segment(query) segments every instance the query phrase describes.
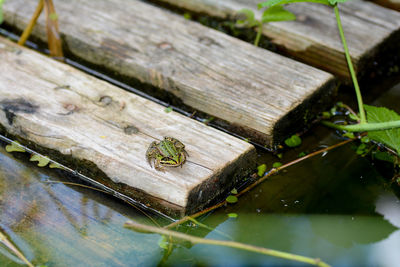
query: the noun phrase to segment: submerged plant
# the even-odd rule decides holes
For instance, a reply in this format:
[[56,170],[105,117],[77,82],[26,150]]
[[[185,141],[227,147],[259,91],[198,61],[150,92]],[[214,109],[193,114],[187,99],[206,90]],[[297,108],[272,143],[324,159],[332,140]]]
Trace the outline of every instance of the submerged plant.
[[260,20],[256,19],[253,11],[249,9],[243,9],[239,11],[239,15],[244,15],[246,18],[237,20],[237,25],[246,27],[251,28],[256,28],[257,35],[254,41],[254,46],[258,46],[262,33],[263,24],[270,22],[277,21],[282,21],[295,20],[296,16],[289,11],[285,10],[282,6],[279,5],[267,8],[263,12]]
[[326,121],[321,122],[325,125],[337,129],[349,132],[368,132],[368,137],[375,141],[383,144],[393,149],[400,155],[400,115],[384,107],[376,107],[364,105],[363,102],[360,89],[358,82],[351,59],[346,40],[344,34],[338,8],[338,4],[349,0],[271,0],[257,4],[259,8],[268,8],[268,11],[275,7],[300,2],[309,2],[323,4],[331,6],[333,8],[340,35],[349,69],[352,80],[354,86],[358,104],[359,111],[359,115],[355,115],[357,122],[356,124],[348,125],[341,125]]

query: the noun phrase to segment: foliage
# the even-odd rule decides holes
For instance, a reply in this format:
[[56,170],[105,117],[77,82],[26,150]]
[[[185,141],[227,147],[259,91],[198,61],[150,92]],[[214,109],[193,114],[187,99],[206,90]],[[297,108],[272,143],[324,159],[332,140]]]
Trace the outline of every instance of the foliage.
[[259,42],[262,32],[262,24],[275,21],[282,21],[295,20],[296,16],[291,12],[286,10],[281,6],[274,6],[264,10],[260,20],[256,19],[253,11],[249,9],[241,9],[238,13],[244,16],[244,19],[238,19],[236,23],[240,26],[251,28],[257,27],[257,35],[254,42],[254,46],[258,46]]
[[45,157],[35,154],[31,156],[30,161],[38,161],[38,164],[36,164],[40,167],[45,167],[50,161],[51,160],[47,157]]
[[231,203],[232,204],[237,202],[238,200],[239,199],[235,196],[231,195],[226,198],[226,202]]
[[302,141],[300,137],[296,135],[292,135],[292,136],[284,141],[287,146],[290,147],[295,147],[299,146],[302,142]]
[[257,168],[257,175],[260,177],[262,177],[264,174],[267,168],[266,164],[262,164],[263,165],[259,165]]
[[0,0],[0,25],[3,21],[3,13],[2,6],[4,2],[4,0]]
[[228,216],[230,218],[237,218],[238,216],[238,214],[236,213],[229,213]]
[[[349,132],[358,132],[367,131],[369,139],[382,143],[396,151],[399,156],[400,154],[400,116],[395,112],[382,107],[376,107],[364,105],[362,99],[361,93],[351,59],[344,34],[337,4],[345,2],[348,0],[271,0],[257,4],[259,8],[266,8],[270,9],[287,4],[302,2],[307,2],[318,3],[333,6],[337,24],[344,49],[345,54],[349,69],[354,86],[357,98],[359,108],[360,118],[356,115],[352,113],[352,119],[361,122],[354,125],[342,125],[338,126],[329,122],[325,122],[324,125]],[[365,154],[366,145],[364,141],[357,150],[357,154]],[[284,142],[289,146],[293,145],[295,141],[293,136]],[[354,138],[353,134],[347,132],[346,136],[350,138]],[[336,110],[331,110],[331,114],[335,116]],[[368,122],[366,118],[365,111],[368,113]],[[329,118],[329,114],[325,113],[324,116]]]
[[26,152],[26,151],[22,145],[17,141],[13,141],[13,142],[5,147],[6,151],[9,152]]
[[[391,129],[379,131],[369,131],[367,136],[371,139],[384,144],[393,149],[396,150],[397,154],[400,155],[400,128],[394,128],[396,129]],[[367,113],[368,123],[377,123],[398,120],[400,120],[400,115],[395,112],[384,107],[377,107],[365,105],[365,109]]]
[[163,110],[167,113],[169,113],[173,111],[173,109],[170,105],[170,107],[167,107]]
[[282,166],[282,163],[280,162],[274,162],[272,166],[274,168],[278,168]]
[[296,3],[303,2],[307,2],[316,3],[334,6],[335,5],[338,3],[343,3],[349,0],[268,0],[270,1],[263,2],[258,4],[258,9],[262,8],[276,6],[280,5]]

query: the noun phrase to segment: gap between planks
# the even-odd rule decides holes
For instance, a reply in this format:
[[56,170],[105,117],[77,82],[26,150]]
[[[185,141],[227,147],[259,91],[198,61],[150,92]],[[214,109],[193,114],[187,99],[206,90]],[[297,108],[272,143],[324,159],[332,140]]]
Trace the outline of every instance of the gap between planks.
[[[169,92],[179,99],[186,105],[228,122],[234,131],[256,142],[271,146],[280,142],[293,133],[303,130],[307,123],[320,111],[326,108],[325,104],[331,102],[335,84],[333,76],[325,72],[259,48],[171,13],[167,11],[136,0],[62,1],[54,1],[58,15],[61,35],[69,54],[97,66],[102,66],[110,71]],[[5,21],[10,25],[20,29],[24,28],[37,3],[20,0],[14,0],[3,3]],[[34,36],[46,41],[45,21],[42,16],[33,32]]]

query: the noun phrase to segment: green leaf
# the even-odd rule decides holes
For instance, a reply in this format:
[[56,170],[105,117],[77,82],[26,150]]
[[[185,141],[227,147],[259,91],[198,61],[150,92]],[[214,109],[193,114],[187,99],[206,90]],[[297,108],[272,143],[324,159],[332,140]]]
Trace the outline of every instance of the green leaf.
[[62,166],[57,163],[52,162],[49,164],[49,168],[55,168],[64,169]]
[[[400,154],[400,128],[396,128],[394,129],[378,131],[368,131],[368,137],[373,140],[383,144],[391,148],[396,150],[399,156]],[[373,123],[386,122],[391,121],[400,120],[400,115],[395,112],[384,107],[379,107],[364,105],[365,109],[367,113],[367,119],[368,123]]]
[[159,240],[158,243],[159,247],[166,250],[168,249],[169,242],[168,241],[167,236],[163,235],[162,235]]
[[300,137],[296,135],[292,135],[292,136],[284,141],[287,146],[290,147],[296,147],[300,145],[301,145],[302,141]]
[[227,197],[226,200],[227,202],[232,204],[237,202],[238,200],[239,199],[235,196],[231,195]]
[[258,172],[257,173],[259,177],[262,177],[264,174],[267,168],[266,164],[263,164],[257,167]]
[[183,15],[185,19],[190,20],[192,17],[190,13],[189,12],[185,12]]
[[173,108],[171,107],[167,107],[163,110],[167,113],[169,113],[173,111]]
[[274,168],[278,168],[282,166],[282,163],[280,162],[274,162],[272,166]]
[[348,115],[350,119],[355,121],[359,121],[361,119],[359,117],[352,113],[351,113]]
[[392,163],[396,162],[395,161],[395,157],[391,154],[387,153],[389,152],[375,151],[377,152],[372,153],[373,158],[374,158],[381,161],[386,161]]
[[275,21],[284,21],[295,20],[296,18],[296,16],[292,13],[291,12],[286,10],[281,6],[274,6],[269,8],[264,11],[261,20],[261,22],[264,23]]
[[337,4],[338,3],[343,3],[348,1],[350,0],[328,0],[329,4],[333,6]]
[[248,27],[253,27],[259,24],[259,23],[255,18],[254,12],[252,10],[248,9],[242,9],[238,11],[239,16],[244,15],[245,17],[245,19],[238,19],[236,23],[240,25],[244,25]]
[[[275,6],[280,5],[295,3],[302,2],[310,2],[323,4],[328,5],[330,5],[330,2],[327,0],[268,0],[270,1],[263,2],[258,4],[258,8],[260,9],[262,8]],[[332,1],[334,0],[330,0]]]
[[229,218],[237,218],[238,216],[238,214],[236,213],[230,213],[228,214],[227,214]]
[[36,164],[40,167],[43,167],[47,165],[49,162],[50,161],[48,157],[43,157],[39,155],[35,154],[31,156],[30,161],[38,161],[38,164]]
[[2,7],[4,2],[4,0],[0,0],[0,24],[2,24],[3,20],[3,11]]
[[305,152],[301,152],[298,154],[298,158],[300,158],[305,156],[308,154]]
[[347,132],[343,134],[343,137],[346,137],[351,139],[355,138],[355,137],[354,133],[351,132]]
[[11,144],[6,146],[5,148],[7,152],[26,152],[26,150],[22,147],[18,141],[13,141]]
[[232,194],[236,195],[238,192],[236,188],[233,188],[231,191]]

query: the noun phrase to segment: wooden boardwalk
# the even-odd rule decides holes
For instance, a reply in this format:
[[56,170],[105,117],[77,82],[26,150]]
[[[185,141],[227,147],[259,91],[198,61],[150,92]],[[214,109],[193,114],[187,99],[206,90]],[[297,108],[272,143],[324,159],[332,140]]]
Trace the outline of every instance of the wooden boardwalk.
[[[113,86],[51,59],[0,38],[0,131],[7,132],[18,139],[34,145],[35,149],[68,166],[78,170],[112,188],[149,206],[171,215],[178,216],[198,210],[233,188],[236,183],[255,167],[255,150],[252,145],[174,112],[166,113],[164,107]],[[163,172],[153,169],[146,161],[146,151],[152,141],[162,139],[163,136],[172,136],[183,142],[190,156],[182,168],[170,168]]]
[[[263,34],[288,54],[296,59],[334,74],[348,82],[350,77],[336,23],[335,16],[331,7],[319,4],[305,3],[298,3],[285,7],[297,16],[297,21],[279,22],[270,23],[263,27]],[[393,51],[400,51],[400,13],[377,5],[368,1],[352,0],[339,5],[340,13],[351,56],[358,76],[362,76],[371,70],[375,70],[374,62],[380,57],[381,51],[386,49],[390,44]],[[257,10],[257,5],[261,0],[225,0],[221,1],[193,0],[182,1],[178,0],[158,0],[154,2],[165,2],[190,11],[208,14],[213,17],[225,19],[234,19],[239,10],[246,8],[254,10],[257,17],[261,16],[262,10]]]
[[[86,61],[104,67],[125,77],[133,78],[171,93],[181,100],[187,105],[228,122],[242,135],[258,142],[268,145],[283,141],[287,136],[303,129],[305,122],[324,108],[324,104],[331,101],[331,93],[335,87],[333,78],[330,74],[249,44],[156,7],[136,0],[86,1],[73,0],[71,1],[53,1],[59,16],[59,24],[65,46],[69,49],[69,53]],[[7,23],[21,29],[25,27],[37,3],[31,1],[13,0],[4,3],[4,16]],[[42,18],[32,34],[46,41],[44,18]]]

